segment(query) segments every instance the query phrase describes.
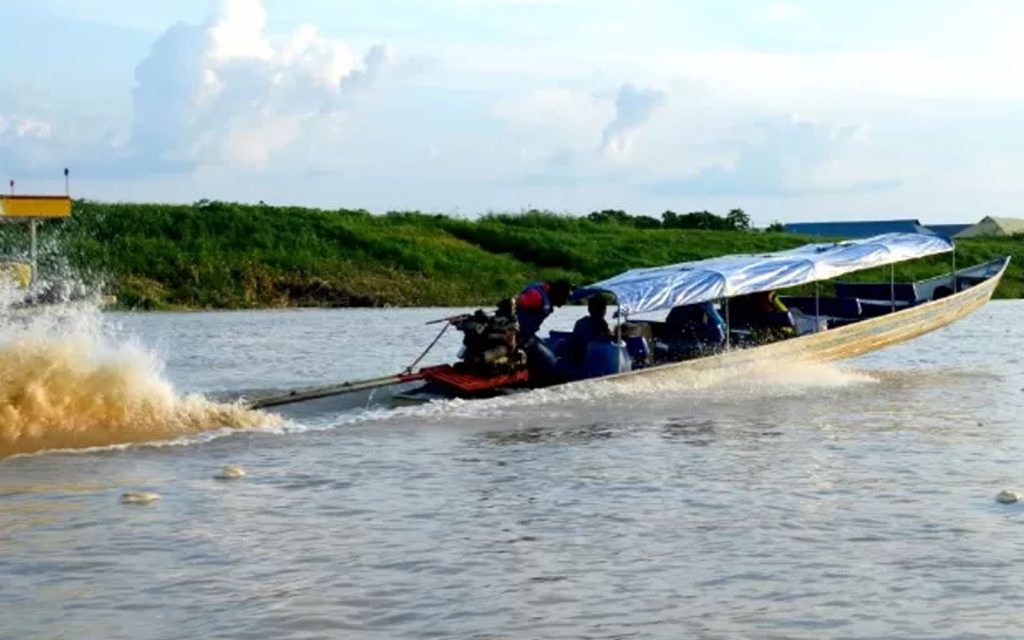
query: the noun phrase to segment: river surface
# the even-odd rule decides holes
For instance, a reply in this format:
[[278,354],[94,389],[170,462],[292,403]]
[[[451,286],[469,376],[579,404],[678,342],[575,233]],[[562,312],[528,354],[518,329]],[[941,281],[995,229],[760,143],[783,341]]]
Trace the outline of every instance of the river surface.
[[[839,366],[768,363],[754,371],[683,376],[671,383],[594,384],[479,402],[449,402],[397,409],[351,408],[326,400],[278,412],[281,417],[246,429],[203,429],[160,443],[0,458],[0,639],[339,638],[1018,638],[1024,636],[1024,506],[993,501],[1001,489],[1024,490],[1024,302],[994,302],[955,326]],[[396,372],[411,362],[441,326],[423,324],[452,310],[420,309],[105,315],[102,319],[106,364],[129,371],[115,386],[153,377],[134,392],[181,395],[193,391],[217,399]],[[119,503],[124,491],[158,492],[162,498],[143,507]],[[248,477],[230,482],[212,479],[226,463],[244,466]],[[457,335],[446,335],[427,363],[456,352]],[[51,428],[67,426],[89,407],[70,411]],[[569,325],[577,311],[560,313],[550,325]]]

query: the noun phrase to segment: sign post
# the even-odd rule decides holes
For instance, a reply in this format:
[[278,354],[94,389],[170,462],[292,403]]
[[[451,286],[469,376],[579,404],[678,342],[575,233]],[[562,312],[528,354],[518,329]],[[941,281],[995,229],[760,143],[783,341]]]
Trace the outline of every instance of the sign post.
[[[38,247],[37,228],[40,220],[64,219],[70,217],[71,211],[71,200],[69,196],[49,196],[15,195],[0,195],[0,222],[28,222],[30,238],[30,259],[31,271],[30,282],[34,285],[38,279]],[[13,192],[13,179],[11,184]]]
[[33,218],[29,220],[30,234],[30,262],[32,271],[31,274],[31,285],[36,285],[38,269],[37,252],[37,220]]

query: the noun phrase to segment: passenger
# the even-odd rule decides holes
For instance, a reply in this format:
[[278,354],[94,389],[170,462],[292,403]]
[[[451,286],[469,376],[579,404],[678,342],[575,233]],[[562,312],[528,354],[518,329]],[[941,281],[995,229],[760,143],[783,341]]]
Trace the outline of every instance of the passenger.
[[765,310],[763,327],[767,332],[768,341],[788,338],[796,335],[795,322],[787,307],[780,299],[777,292],[773,290],[760,294],[761,308]]
[[607,309],[607,302],[601,294],[588,298],[588,314],[577,321],[574,326],[572,340],[571,357],[576,368],[582,366],[587,347],[591,342],[598,341],[610,342],[614,340],[612,332],[604,316]]
[[547,386],[559,382],[560,378],[557,372],[557,359],[550,349],[537,335],[541,325],[552,312],[554,308],[564,305],[572,294],[573,288],[567,280],[557,280],[553,282],[535,282],[525,288],[515,299],[515,310],[519,328],[519,344],[525,350],[531,385],[535,387]]
[[795,324],[789,310],[779,298],[776,291],[765,291],[736,297],[729,301],[729,321],[731,328],[750,331],[752,341],[758,345],[795,336]]
[[551,283],[545,282],[536,282],[529,285],[515,298],[515,309],[520,329],[520,342],[525,343],[535,336],[544,320],[553,312],[553,308],[562,306],[567,302],[573,291],[572,285],[567,280],[557,280]]

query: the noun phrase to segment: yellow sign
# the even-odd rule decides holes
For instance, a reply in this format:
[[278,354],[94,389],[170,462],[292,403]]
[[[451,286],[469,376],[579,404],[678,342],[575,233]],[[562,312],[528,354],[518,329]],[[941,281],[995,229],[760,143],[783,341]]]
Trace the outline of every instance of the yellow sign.
[[66,196],[22,196],[0,195],[0,217],[15,218],[68,218],[71,214],[71,199]]

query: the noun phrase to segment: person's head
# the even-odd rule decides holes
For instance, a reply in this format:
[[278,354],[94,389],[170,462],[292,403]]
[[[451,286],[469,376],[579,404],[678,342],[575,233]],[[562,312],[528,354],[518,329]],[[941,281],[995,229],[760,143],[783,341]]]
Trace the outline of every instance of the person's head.
[[597,318],[603,318],[607,309],[607,302],[603,295],[598,294],[593,296],[588,299],[588,311],[591,316]]
[[567,280],[559,279],[550,283],[549,294],[549,298],[553,306],[563,306],[567,302],[573,291],[573,286]]

